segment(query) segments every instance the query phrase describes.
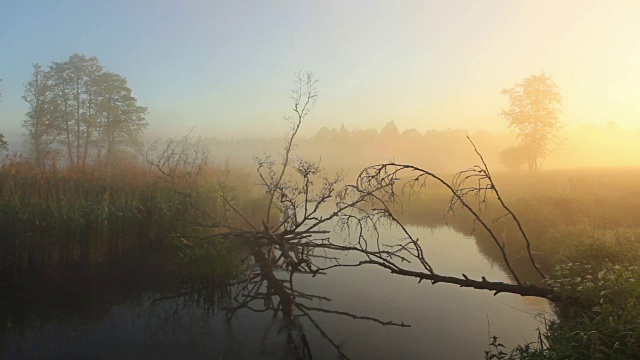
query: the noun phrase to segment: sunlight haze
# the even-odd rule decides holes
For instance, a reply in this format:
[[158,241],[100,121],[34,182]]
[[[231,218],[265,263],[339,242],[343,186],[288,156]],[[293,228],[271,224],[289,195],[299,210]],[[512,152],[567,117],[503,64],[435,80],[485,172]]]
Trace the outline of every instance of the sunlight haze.
[[364,359],[441,360],[640,359],[640,11],[640,0],[260,0],[106,0],[0,0],[0,359]]
[[562,119],[569,129],[590,123],[603,127],[612,120],[622,129],[640,126],[640,45],[640,1],[552,1],[346,1],[301,2],[293,1],[249,2],[188,1],[180,4],[170,1],[114,1],[103,3],[72,1],[44,2],[32,1],[4,2],[0,7],[0,73],[2,98],[0,102],[1,129],[9,140],[19,139],[26,106],[20,97],[31,72],[31,64],[65,60],[73,52],[97,57],[105,67],[126,77],[140,103],[149,107],[149,136],[168,136],[185,133],[195,126],[200,134],[225,138],[280,136],[286,128],[280,119],[290,110],[289,93],[292,73],[311,70],[319,80],[320,99],[312,117],[302,131],[309,137],[322,127],[337,128],[343,123],[350,129],[380,128],[392,120],[402,129],[415,128],[421,132],[431,129],[465,128],[471,130],[505,131],[505,121],[499,115],[507,100],[499,92],[531,74],[545,72],[553,77],[563,94]]

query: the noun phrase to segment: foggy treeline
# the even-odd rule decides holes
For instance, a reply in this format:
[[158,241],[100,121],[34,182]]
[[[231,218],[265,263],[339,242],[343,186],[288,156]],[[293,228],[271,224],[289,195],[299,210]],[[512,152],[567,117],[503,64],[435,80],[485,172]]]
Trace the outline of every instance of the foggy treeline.
[[[323,127],[314,136],[298,138],[296,155],[313,160],[320,160],[322,166],[331,170],[347,169],[356,172],[369,165],[391,160],[401,163],[411,164],[438,172],[452,173],[471,166],[477,162],[477,158],[465,136],[470,137],[478,147],[490,166],[497,170],[510,170],[501,155],[504,150],[515,144],[514,135],[508,132],[494,133],[486,131],[470,131],[463,129],[431,130],[420,132],[415,129],[399,129],[392,120],[381,129],[349,129],[342,125],[340,129]],[[605,129],[591,124],[561,132],[559,143],[544,162],[543,169],[623,166],[638,166],[640,162],[640,129],[630,130],[619,129],[614,122],[610,122]],[[218,162],[227,161],[238,166],[254,166],[253,157],[264,154],[278,154],[281,150],[283,138],[277,137],[266,139],[222,139],[210,137],[201,139],[209,145],[214,159]],[[524,164],[521,168],[514,170],[526,171]]]

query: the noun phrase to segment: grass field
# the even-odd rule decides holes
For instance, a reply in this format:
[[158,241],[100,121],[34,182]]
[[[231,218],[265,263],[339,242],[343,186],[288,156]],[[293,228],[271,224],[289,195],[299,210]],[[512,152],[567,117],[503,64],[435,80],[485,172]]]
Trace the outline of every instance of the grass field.
[[[537,342],[516,347],[512,352],[506,352],[500,345],[498,337],[494,337],[485,358],[492,359],[639,359],[640,353],[640,168],[634,168],[558,170],[532,174],[498,174],[493,177],[507,204],[519,218],[532,243],[532,247],[540,265],[549,276],[547,283],[564,298],[554,304],[556,319],[546,319],[545,328]],[[519,270],[526,273],[529,280],[540,282],[527,264],[524,243],[514,223],[505,218],[491,225],[505,243]],[[500,264],[500,256],[493,243],[482,230],[474,233],[479,248],[489,257]],[[470,218],[459,213],[451,219],[449,224],[471,234]],[[434,201],[428,207],[446,209],[446,195],[437,189],[431,197]],[[488,219],[503,215],[502,211],[493,203],[483,210]],[[409,201],[413,205],[429,201],[428,193]],[[420,216],[410,209],[410,219],[415,222]]]

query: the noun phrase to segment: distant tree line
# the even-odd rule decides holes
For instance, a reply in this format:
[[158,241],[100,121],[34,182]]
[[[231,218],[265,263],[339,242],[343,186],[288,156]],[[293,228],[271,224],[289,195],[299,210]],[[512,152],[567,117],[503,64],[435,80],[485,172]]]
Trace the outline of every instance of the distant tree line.
[[[498,163],[500,152],[509,144],[514,142],[508,133],[495,134],[485,131],[470,131],[463,129],[453,129],[420,131],[414,128],[402,129],[393,121],[389,121],[380,128],[353,129],[343,125],[336,127],[322,127],[315,133],[307,137],[300,136],[296,140],[297,148],[296,153],[304,157],[320,161],[322,166],[332,171],[348,170],[353,175],[365,167],[378,162],[392,160],[410,163],[444,172],[454,172],[458,169],[468,167],[474,164],[474,154],[469,151],[468,135],[480,146],[489,161]],[[226,139],[206,138],[202,139],[211,149],[215,149],[215,159],[229,159],[234,165],[250,167],[256,165],[252,160],[256,154],[277,152],[282,148],[280,136],[268,139]]]
[[51,160],[66,160],[68,166],[83,168],[90,162],[111,163],[121,149],[132,149],[142,146],[141,135],[148,125],[146,121],[147,107],[139,106],[124,76],[105,70],[96,57],[73,54],[66,61],[54,62],[46,69],[39,64],[34,64],[31,78],[25,85],[23,98],[28,104],[28,111],[22,124],[34,161],[43,168]]

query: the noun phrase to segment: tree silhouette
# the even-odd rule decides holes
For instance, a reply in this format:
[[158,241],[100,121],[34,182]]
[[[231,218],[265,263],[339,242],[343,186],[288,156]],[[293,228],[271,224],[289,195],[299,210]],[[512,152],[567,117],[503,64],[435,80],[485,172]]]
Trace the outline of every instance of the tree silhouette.
[[[254,249],[252,257],[257,264],[260,258],[275,259],[270,266],[285,269],[291,282],[297,273],[317,274],[336,267],[377,266],[388,270],[393,274],[427,280],[433,284],[444,283],[499,293],[509,293],[553,299],[556,295],[552,289],[524,282],[512,265],[504,244],[491,227],[501,217],[517,224],[522,240],[526,247],[529,263],[543,281],[546,277],[534,259],[530,241],[517,216],[506,204],[497,188],[487,165],[473,143],[469,140],[481,164],[458,172],[450,183],[433,172],[409,164],[385,163],[367,167],[360,172],[354,184],[343,185],[344,174],[327,175],[319,163],[296,157],[293,151],[298,130],[311,110],[317,97],[316,82],[311,73],[298,73],[292,95],[294,115],[284,118],[291,125],[279,160],[268,155],[256,158],[260,186],[264,189],[267,200],[264,217],[257,223],[241,212],[239,205],[222,190],[219,195],[223,208],[223,220],[210,224],[198,224],[202,228],[211,228],[212,234],[203,236],[179,234],[177,238],[202,241],[242,239],[244,245]],[[489,280],[483,276],[476,280],[464,274],[453,276],[441,273],[434,269],[418,238],[414,237],[398,217],[404,192],[410,194],[426,187],[426,180],[433,180],[434,185],[443,187],[450,195],[448,214],[461,210],[471,214],[474,223],[489,234],[515,284]],[[152,168],[175,185],[183,179],[181,174],[198,176],[202,157],[193,156],[193,151],[186,147],[178,148],[169,147],[158,156],[147,158]],[[503,211],[499,218],[489,218],[481,212],[489,201],[496,202]],[[386,226],[395,226],[403,231],[401,239],[384,239]],[[351,236],[341,240],[331,236],[331,227],[340,228]],[[359,261],[349,263],[339,257],[343,252],[352,252],[360,257]],[[191,186],[180,192],[190,200],[198,197]],[[406,267],[410,262],[418,264],[420,269]],[[178,169],[166,164],[177,164]],[[393,128],[394,124],[389,122],[388,127]]]
[[[0,152],[2,152],[8,150],[8,145],[6,141],[5,139],[4,141],[4,136],[1,132],[0,134]],[[2,95],[2,94],[0,91],[0,99]],[[3,79],[0,79],[0,83],[2,80]]]
[[88,57],[78,54],[73,54],[65,61],[52,63],[46,71],[40,64],[34,64],[32,77],[25,85],[23,100],[30,106],[22,125],[26,132],[35,159],[39,166],[44,166],[51,154],[62,150],[56,144],[64,149],[69,166],[83,167],[91,160],[113,162],[117,150],[121,148],[135,149],[140,147],[142,132],[148,125],[145,119],[147,107],[138,106],[137,101],[123,76],[105,70],[96,57]]
[[521,83],[517,83],[514,87],[502,90],[501,94],[506,95],[509,99],[510,104],[509,108],[501,110],[501,114],[508,122],[508,127],[514,129],[526,156],[529,171],[534,172],[539,170],[542,164],[552,150],[552,145],[561,127],[561,123],[559,117],[562,98],[558,87],[549,75],[543,72],[539,75],[532,75],[524,79]]

